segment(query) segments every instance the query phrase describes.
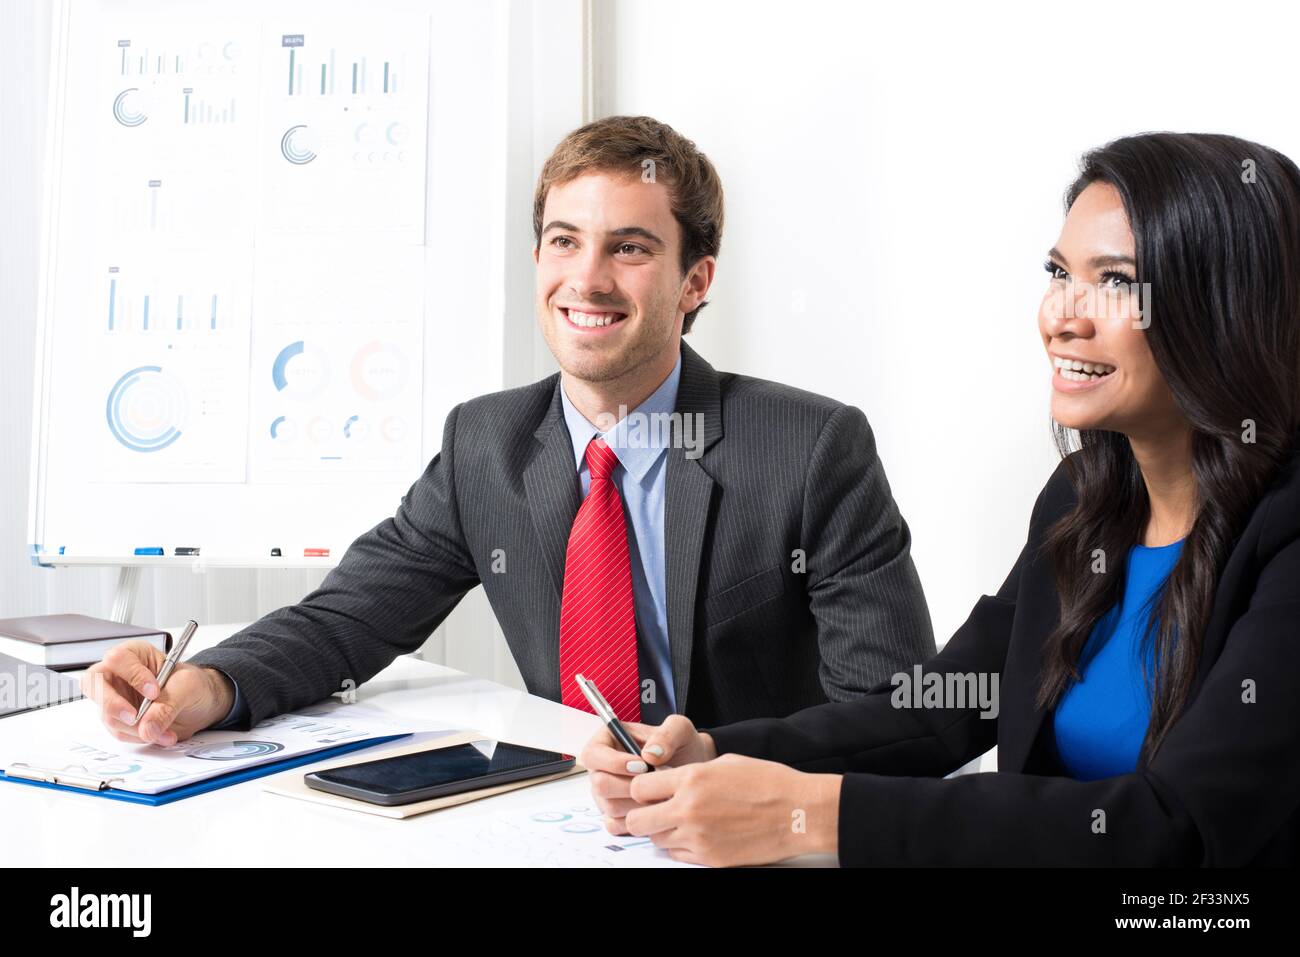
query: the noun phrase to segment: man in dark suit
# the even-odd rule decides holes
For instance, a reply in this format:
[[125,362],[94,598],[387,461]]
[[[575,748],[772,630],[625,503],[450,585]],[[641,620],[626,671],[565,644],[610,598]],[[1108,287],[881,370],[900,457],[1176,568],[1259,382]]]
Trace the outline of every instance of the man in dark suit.
[[261,619],[177,671],[139,730],[120,720],[123,682],[149,697],[148,651],[117,650],[96,668],[113,679],[91,692],[114,734],[167,743],[209,726],[243,728],[368,680],[401,653],[416,651],[468,590],[482,583],[530,692],[589,710],[572,677],[591,676],[622,718],[651,721],[679,712],[702,724],[788,714],[814,703],[851,698],[936,650],[923,593],[909,554],[910,534],[892,498],[865,416],[856,408],[775,383],[716,371],[681,339],[702,307],[714,273],[723,220],[722,187],[712,166],[692,143],[648,117],[613,117],[572,132],[541,171],[534,207],[538,323],[562,371],[538,383],[470,400],[451,411],[440,450],[393,515],[357,539],[316,591]]

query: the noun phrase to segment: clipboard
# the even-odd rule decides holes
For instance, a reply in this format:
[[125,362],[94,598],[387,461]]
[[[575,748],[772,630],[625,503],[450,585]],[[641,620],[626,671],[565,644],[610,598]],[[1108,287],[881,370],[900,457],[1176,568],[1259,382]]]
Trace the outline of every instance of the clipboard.
[[374,737],[296,756],[279,761],[236,770],[156,794],[143,794],[112,787],[112,782],[124,780],[117,777],[102,777],[89,773],[81,765],[68,765],[60,769],[34,767],[18,761],[0,773],[0,780],[37,787],[79,793],[137,804],[159,806],[199,794],[366,748],[412,736],[412,731],[404,734]]

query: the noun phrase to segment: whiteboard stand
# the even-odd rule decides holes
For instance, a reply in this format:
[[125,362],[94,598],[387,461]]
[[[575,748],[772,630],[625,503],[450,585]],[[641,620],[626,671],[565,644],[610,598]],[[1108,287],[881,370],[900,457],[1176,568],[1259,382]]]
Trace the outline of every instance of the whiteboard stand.
[[34,565],[45,568],[68,567],[116,567],[120,571],[109,619],[115,622],[126,624],[132,623],[142,574],[146,566],[190,568],[195,574],[204,574],[212,567],[251,569],[317,569],[327,572],[338,564],[339,557],[278,557],[272,560],[231,557],[185,556],[130,556],[106,554],[94,555],[70,555],[54,551],[44,551],[38,546],[31,546],[31,559]]
[[140,579],[141,567],[137,565],[124,565],[120,567],[117,590],[114,600],[110,617],[112,621],[125,624],[131,623]]

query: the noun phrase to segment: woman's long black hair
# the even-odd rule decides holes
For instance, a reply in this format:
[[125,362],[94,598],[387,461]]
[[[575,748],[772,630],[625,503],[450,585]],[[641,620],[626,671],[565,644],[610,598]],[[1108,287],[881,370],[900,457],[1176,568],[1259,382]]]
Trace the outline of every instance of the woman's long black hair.
[[[1300,171],[1288,157],[1258,144],[1227,135],[1151,133],[1118,139],[1083,156],[1080,175],[1066,192],[1066,211],[1090,183],[1106,183],[1118,190],[1135,238],[1137,282],[1149,285],[1147,340],[1155,362],[1192,430],[1191,456],[1196,488],[1196,515],[1177,562],[1150,612],[1154,667],[1148,676],[1152,714],[1139,759],[1149,762],[1187,702],[1197,668],[1219,576],[1245,521],[1291,451],[1300,417]],[[1077,505],[1049,530],[1046,541],[1060,596],[1060,621],[1045,647],[1038,706],[1052,708],[1078,677],[1079,659],[1095,625],[1123,597],[1123,561],[1106,574],[1092,574],[1094,548],[1122,558],[1140,541],[1150,512],[1146,487],[1125,434],[1098,430],[1071,431],[1053,422],[1054,433],[1077,492]]]

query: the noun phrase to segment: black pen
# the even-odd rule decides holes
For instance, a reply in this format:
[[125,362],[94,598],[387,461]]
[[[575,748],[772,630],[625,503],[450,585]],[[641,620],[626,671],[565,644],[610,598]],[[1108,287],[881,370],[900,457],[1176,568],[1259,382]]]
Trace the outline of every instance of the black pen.
[[[614,713],[595,685],[581,674],[576,674],[574,679],[595,712],[606,724],[611,733],[627,752],[639,758],[640,751],[629,733]],[[646,763],[647,771],[653,771],[654,767]]]

